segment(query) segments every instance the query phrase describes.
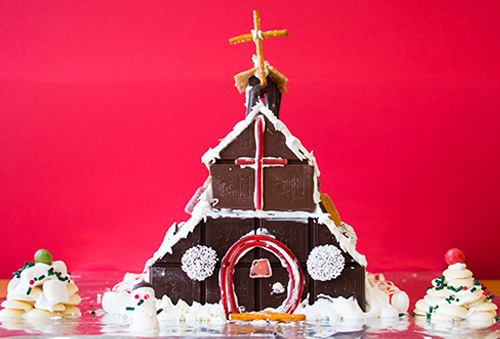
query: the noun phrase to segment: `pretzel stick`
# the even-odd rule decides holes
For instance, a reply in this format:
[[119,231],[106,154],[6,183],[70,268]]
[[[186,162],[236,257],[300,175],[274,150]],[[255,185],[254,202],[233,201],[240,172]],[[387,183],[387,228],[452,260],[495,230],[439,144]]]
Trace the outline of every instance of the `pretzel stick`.
[[257,34],[257,36],[255,40],[257,60],[257,65],[255,65],[258,71],[261,86],[266,88],[267,82],[265,72],[263,53],[262,39],[258,35],[261,30],[260,19],[259,11],[253,10],[254,28]]
[[[265,38],[279,37],[288,36],[288,32],[285,28],[285,30],[274,30],[270,31],[262,32],[262,37]],[[253,40],[253,35],[249,33],[247,34],[243,34],[229,39],[230,44],[236,44],[246,42],[252,40]]]
[[301,321],[305,320],[306,316],[302,314],[277,313],[266,311],[260,311],[262,312],[248,313],[231,313],[229,317],[230,320],[251,321],[258,320],[277,321],[284,322],[297,321]]

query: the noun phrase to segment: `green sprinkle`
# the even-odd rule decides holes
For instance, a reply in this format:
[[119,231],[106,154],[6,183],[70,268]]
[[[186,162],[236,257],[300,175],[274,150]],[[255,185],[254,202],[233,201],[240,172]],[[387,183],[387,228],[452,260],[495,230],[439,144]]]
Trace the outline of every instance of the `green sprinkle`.
[[471,293],[475,292],[477,290],[476,287],[472,287],[470,291],[471,291]]
[[416,315],[415,312],[412,312],[411,315],[412,318],[415,318]]
[[34,263],[26,262],[25,262],[23,267],[17,270],[19,271],[11,273],[17,278],[20,278],[21,273],[26,269],[34,266],[35,265]]
[[26,294],[29,295],[31,293],[32,289],[33,288],[29,287]]
[[45,277],[46,276],[42,274],[39,278],[38,276],[38,280],[43,280]]
[[129,311],[134,311],[135,308],[133,307],[126,307],[126,310]]
[[463,286],[458,287],[456,290],[455,288],[455,292],[458,292],[462,290],[463,288]]

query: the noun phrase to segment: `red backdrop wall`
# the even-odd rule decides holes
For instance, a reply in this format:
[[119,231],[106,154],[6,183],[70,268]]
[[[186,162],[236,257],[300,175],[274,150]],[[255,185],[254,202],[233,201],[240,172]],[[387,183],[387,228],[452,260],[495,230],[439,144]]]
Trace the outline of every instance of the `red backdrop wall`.
[[313,150],[319,165],[323,190],[332,197],[344,221],[352,225],[359,236],[358,250],[368,257],[368,271],[395,270],[439,270],[445,266],[443,255],[449,247],[460,247],[477,278],[500,278],[499,259],[500,144],[498,134],[500,122],[500,1],[461,2],[451,1],[232,1],[71,1],[0,1],[0,216],[2,251],[0,278],[7,278],[40,248],[47,248],[56,259],[65,259],[71,271],[107,269],[138,272],[160,244],[167,229],[175,221],[188,220],[183,207],[208,174],[199,158],[244,117],[243,97],[233,86],[233,75],[251,67],[252,43],[230,46],[227,39],[251,30],[253,9],[260,9],[263,30],[288,28],[289,37],[264,40],[264,55],[269,62],[289,78],[288,92],[283,99],[281,118],[308,150]]

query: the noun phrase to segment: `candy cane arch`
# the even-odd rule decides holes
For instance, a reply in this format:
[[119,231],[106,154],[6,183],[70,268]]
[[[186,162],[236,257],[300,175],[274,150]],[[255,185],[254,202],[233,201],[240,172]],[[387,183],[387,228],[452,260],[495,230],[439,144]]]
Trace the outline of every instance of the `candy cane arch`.
[[281,242],[269,236],[261,235],[249,235],[242,238],[232,245],[222,260],[221,267],[219,274],[219,282],[222,304],[224,308],[227,319],[230,313],[240,313],[236,298],[233,281],[234,268],[238,261],[242,257],[250,250],[254,248],[259,247],[271,252],[277,256],[286,268],[289,274],[289,278],[287,294],[287,298],[283,304],[281,312],[286,313],[293,313],[300,303],[304,285],[304,279],[301,267],[299,261],[290,249]]
[[244,167],[252,167],[255,171],[254,196],[254,206],[256,210],[262,210],[264,205],[263,196],[263,168],[273,166],[285,166],[287,163],[287,159],[272,157],[264,157],[264,142],[265,120],[264,115],[258,115],[255,120],[255,129],[254,133],[255,137],[255,158],[246,157],[242,157],[235,160],[235,164]]

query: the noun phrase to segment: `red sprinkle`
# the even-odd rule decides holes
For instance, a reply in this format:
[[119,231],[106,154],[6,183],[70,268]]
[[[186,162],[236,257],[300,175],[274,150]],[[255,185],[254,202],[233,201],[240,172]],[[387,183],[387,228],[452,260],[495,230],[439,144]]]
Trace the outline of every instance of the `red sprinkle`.
[[30,280],[29,283],[31,285],[33,285],[35,283],[34,280]]
[[467,290],[467,286],[463,286],[463,290]]
[[139,295],[137,293],[134,297],[135,299],[139,299]]
[[485,289],[483,292],[483,296],[484,294],[485,296],[489,294],[488,293]]

